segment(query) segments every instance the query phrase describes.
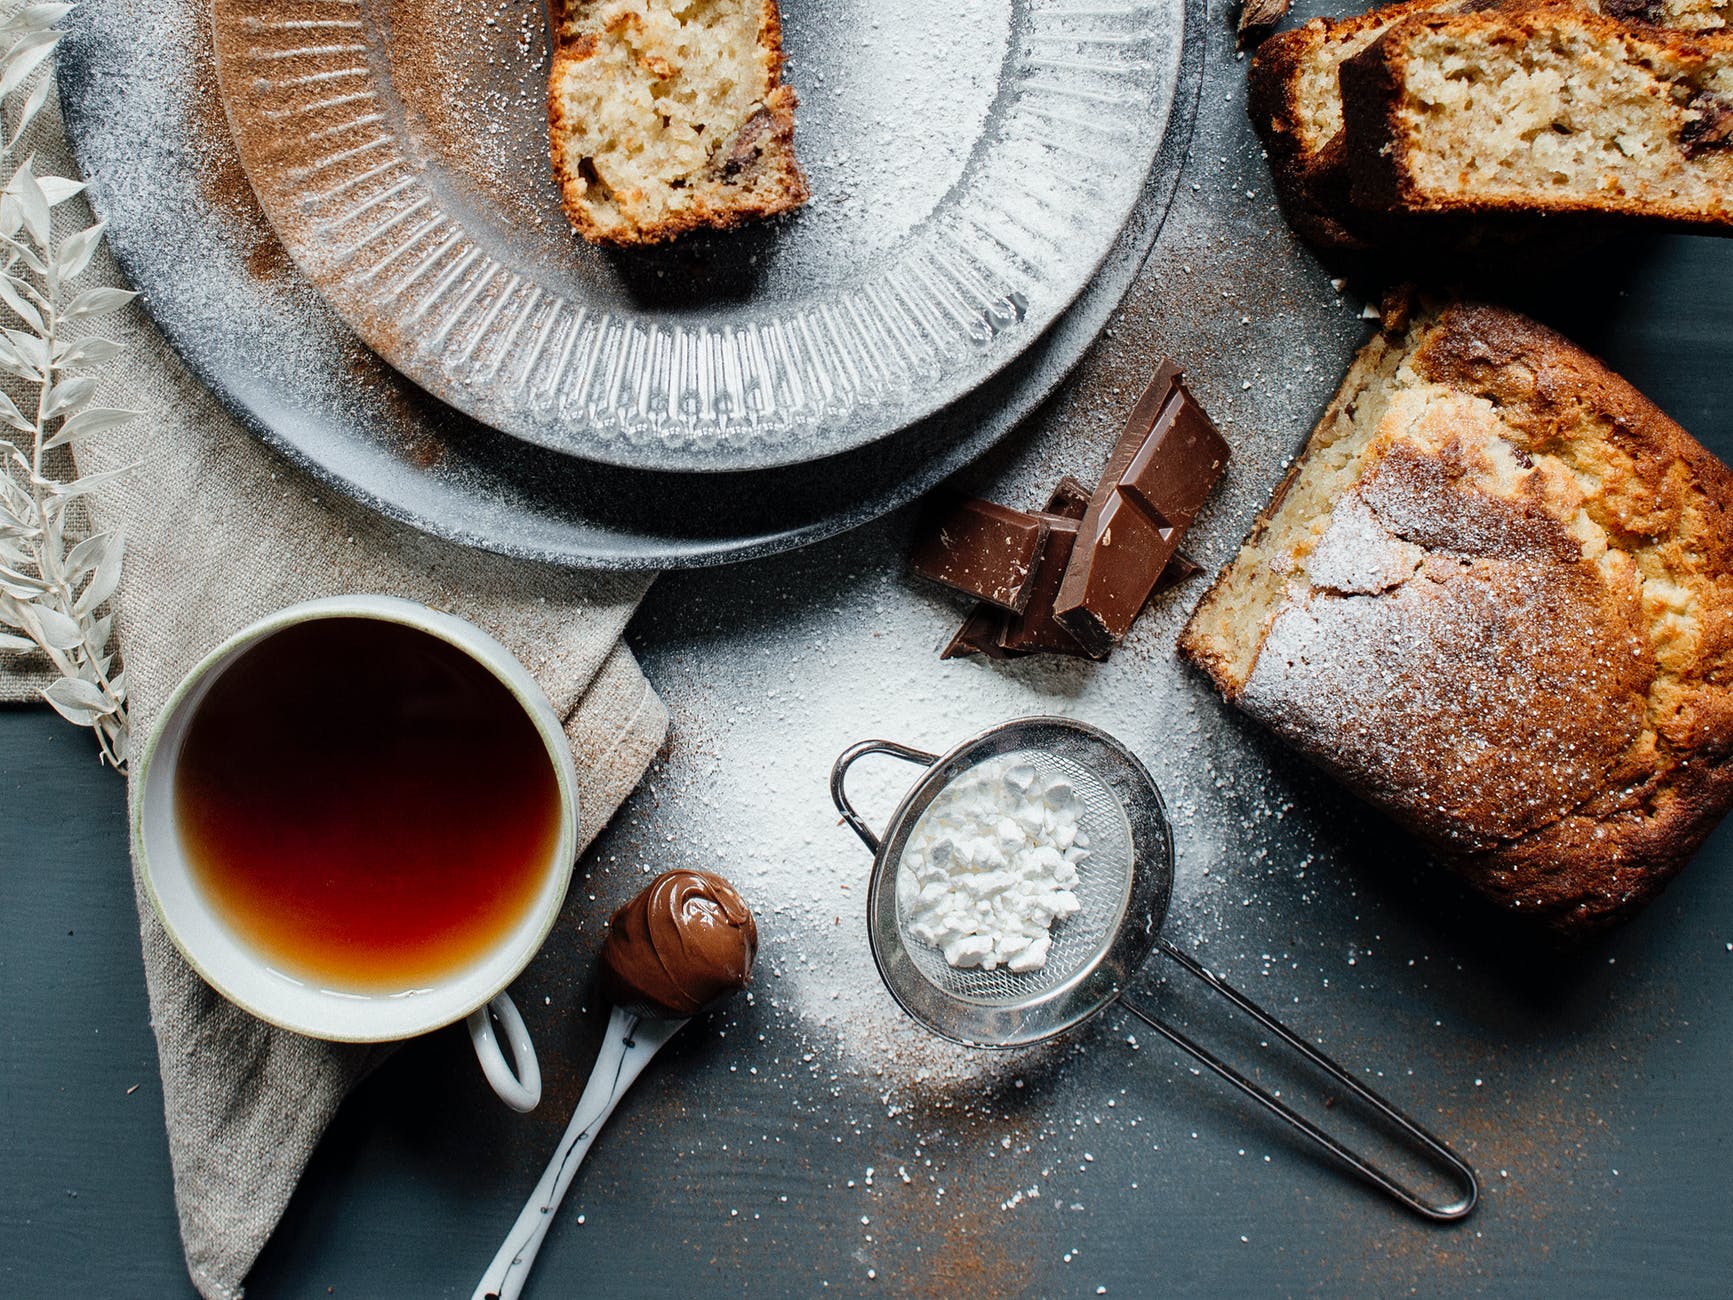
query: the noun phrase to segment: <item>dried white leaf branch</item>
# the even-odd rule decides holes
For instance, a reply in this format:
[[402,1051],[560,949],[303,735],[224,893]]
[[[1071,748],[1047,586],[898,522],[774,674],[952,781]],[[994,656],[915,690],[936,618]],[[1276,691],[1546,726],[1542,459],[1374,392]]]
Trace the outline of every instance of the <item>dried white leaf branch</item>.
[[52,210],[83,191],[82,182],[36,173],[34,157],[16,158],[17,148],[46,102],[54,80],[48,60],[62,37],[56,26],[73,6],[48,2],[21,7],[0,21],[0,101],[9,125],[0,127],[0,173],[10,176],[0,194],[0,368],[22,401],[0,390],[0,422],[10,427],[0,479],[0,652],[41,652],[60,675],[42,694],[65,719],[95,729],[104,761],[123,767],[128,743],[125,676],[112,649],[112,615],[103,612],[120,579],[124,540],[113,532],[76,537],[74,503],[117,475],[60,476],[55,471],[70,460],[53,452],[134,417],[136,412],[93,406],[98,370],[121,354],[121,344],[87,332],[83,322],[117,311],[136,295],[110,287],[75,288],[102,239],[102,224],[57,234]]

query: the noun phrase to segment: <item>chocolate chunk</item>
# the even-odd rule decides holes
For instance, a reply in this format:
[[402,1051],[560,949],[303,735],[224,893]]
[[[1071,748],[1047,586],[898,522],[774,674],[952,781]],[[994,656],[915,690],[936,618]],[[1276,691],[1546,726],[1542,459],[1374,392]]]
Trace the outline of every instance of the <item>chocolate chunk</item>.
[[1230,449],[1183,384],[1180,370],[1170,361],[1164,362],[1134,407],[1091,500],[1054,603],[1054,619],[1093,657],[1102,658],[1122,639],[1149,598],[1165,566],[1226,465]]
[[1098,659],[1105,655],[1092,654],[1054,617],[1054,601],[1064,579],[1082,524],[1077,520],[1058,515],[1043,515],[1050,526],[1046,549],[1035,574],[1032,593],[1024,612],[1007,617],[999,644],[1006,651],[1044,651]]
[[1661,16],[1661,0],[1603,0],[1602,11],[1606,16],[1624,21],[1644,22],[1653,25],[1659,23]]
[[732,181],[749,168],[756,164],[775,133],[775,120],[768,108],[760,107],[742,124],[709,161],[708,167],[726,181]]
[[1047,544],[1049,525],[1039,517],[977,498],[944,503],[922,523],[910,561],[911,570],[920,576],[1003,609],[1017,612],[1027,606],[1036,569]]
[[1074,477],[1066,474],[1056,485],[1045,507],[1045,513],[1081,520],[1086,515],[1091,495],[1087,487]]
[[1157,595],[1204,572],[1203,566],[1184,553],[1176,551],[1162,571],[1152,595]]
[[1242,0],[1237,30],[1240,45],[1254,44],[1288,12],[1292,0]]
[[1680,133],[1682,150],[1688,159],[1693,159],[1713,148],[1724,147],[1733,142],[1733,104],[1706,89],[1695,95],[1686,107],[1697,116],[1682,126]]
[[992,659],[1000,660],[1020,657],[1023,652],[1006,650],[1000,643],[1009,614],[1005,611],[979,602],[941,654],[941,659],[950,659],[973,653]]

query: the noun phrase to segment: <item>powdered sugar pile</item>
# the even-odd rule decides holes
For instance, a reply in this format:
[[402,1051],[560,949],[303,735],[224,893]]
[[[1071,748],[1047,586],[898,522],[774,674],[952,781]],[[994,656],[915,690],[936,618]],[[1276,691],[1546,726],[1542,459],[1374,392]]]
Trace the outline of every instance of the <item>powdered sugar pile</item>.
[[1079,824],[1085,807],[1075,788],[1061,777],[1042,778],[1031,763],[1004,758],[981,764],[946,787],[923,814],[905,848],[898,871],[898,898],[911,938],[941,950],[950,967],[992,970],[1003,964],[1012,973],[1030,973],[1045,966],[1051,944],[1050,928],[1082,908],[1072,888],[1078,881],[1078,866],[1088,854],[1088,833]]

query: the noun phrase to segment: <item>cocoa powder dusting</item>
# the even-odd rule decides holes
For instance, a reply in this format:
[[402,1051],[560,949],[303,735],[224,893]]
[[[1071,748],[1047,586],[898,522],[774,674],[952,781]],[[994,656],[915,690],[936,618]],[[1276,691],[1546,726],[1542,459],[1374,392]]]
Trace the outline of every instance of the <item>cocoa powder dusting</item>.
[[384,7],[383,24],[389,29],[387,74],[405,118],[402,136],[441,158],[443,172],[473,187],[473,197],[497,207],[510,225],[527,229],[552,223],[564,229],[553,187],[546,129],[526,130],[527,124],[545,124],[547,89],[547,35],[540,6],[507,0],[458,7],[444,0],[394,0]]
[[231,142],[229,124],[211,54],[212,35],[209,9],[201,6],[197,9],[198,43],[186,107],[201,193],[206,201],[234,230],[247,232],[244,262],[250,278],[262,283],[286,282],[297,274],[292,259],[272,231]]

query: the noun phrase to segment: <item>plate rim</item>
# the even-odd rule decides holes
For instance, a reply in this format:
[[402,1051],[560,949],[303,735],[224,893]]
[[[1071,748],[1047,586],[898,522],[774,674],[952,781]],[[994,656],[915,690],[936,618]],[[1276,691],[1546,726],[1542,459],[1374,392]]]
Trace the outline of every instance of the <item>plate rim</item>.
[[[569,544],[526,543],[512,532],[482,532],[430,515],[358,477],[327,464],[273,422],[195,346],[189,331],[158,312],[152,294],[140,295],[139,304],[182,365],[247,432],[320,483],[398,523],[448,542],[558,568],[621,572],[708,568],[760,559],[819,543],[893,512],[973,462],[1003,440],[1054,393],[1086,355],[1138,279],[1168,217],[1195,134],[1208,56],[1206,0],[1183,0],[1180,64],[1170,123],[1139,200],[1104,263],[1108,278],[1097,274],[1074,304],[1021,354],[1024,361],[1052,347],[1075,350],[1056,364],[1029,365],[1036,380],[1020,382],[1008,401],[985,412],[971,432],[920,460],[909,473],[893,478],[877,495],[784,530],[758,530],[679,543],[597,526],[587,534],[582,520],[567,526],[575,539]],[[69,101],[86,68],[96,4],[74,9],[56,65],[56,91],[75,161],[89,182],[87,197],[100,216],[110,216],[106,186],[88,167],[90,140],[80,128],[84,120]],[[985,388],[1008,380],[1004,372],[952,406],[890,437],[904,436],[978,399]],[[132,254],[118,242],[110,249],[128,283],[140,284]],[[622,544],[601,546],[585,539],[598,533]]]
[[[240,163],[276,238],[303,277],[363,344],[430,396],[500,434],[561,455],[619,469],[692,474],[726,474],[809,465],[893,439],[908,428],[938,417],[995,381],[1031,351],[1081,299],[1118,248],[1122,234],[1144,204],[1150,177],[1162,163],[1186,89],[1187,43],[1197,20],[1191,0],[1175,0],[1181,27],[1175,41],[1174,90],[1165,128],[1098,252],[1040,311],[1035,325],[1017,330],[1007,346],[993,347],[985,365],[957,367],[931,387],[931,396],[905,408],[880,399],[850,408],[840,420],[833,416],[826,443],[816,451],[799,437],[747,438],[722,451],[659,436],[640,441],[629,435],[585,433],[574,439],[554,433],[554,424],[529,420],[498,422],[506,407],[490,396],[492,385],[470,383],[420,359],[423,351],[394,315],[385,323],[342,262],[329,267],[310,264],[297,240],[284,235],[284,209],[269,197],[282,186],[261,185],[252,141],[261,129],[237,120],[237,99],[230,81],[241,74],[225,56],[225,24],[244,23],[249,16],[238,0],[207,0],[219,99]],[[397,122],[387,126],[393,156],[413,170],[417,187],[436,198]],[[574,310],[573,337],[588,309],[526,278],[523,285],[532,301],[546,293],[556,304],[555,313],[569,305]],[[620,348],[646,337],[635,318],[621,316]],[[371,85],[383,84],[372,37],[367,37]],[[462,212],[436,205],[457,232],[470,230]],[[514,282],[523,273],[473,241]],[[1007,74],[1017,55],[1015,32],[1003,56]],[[847,301],[844,292],[813,309],[821,313]],[[585,426],[582,418],[558,422],[565,428]],[[379,263],[391,262],[403,251],[399,246]],[[517,294],[519,286],[508,284],[503,294]],[[293,206],[292,196],[279,194],[285,205]],[[685,337],[675,325],[671,337]]]

